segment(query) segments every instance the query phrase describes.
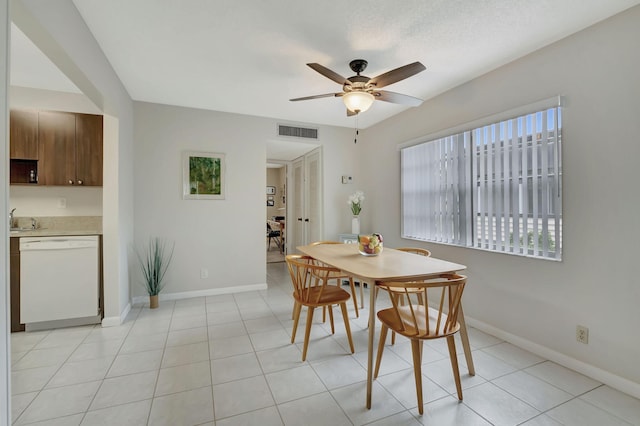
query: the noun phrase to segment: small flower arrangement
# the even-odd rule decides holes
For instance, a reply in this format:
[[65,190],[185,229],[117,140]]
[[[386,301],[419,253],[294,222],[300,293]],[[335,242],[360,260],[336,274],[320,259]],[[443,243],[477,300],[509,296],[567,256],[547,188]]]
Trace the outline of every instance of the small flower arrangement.
[[363,191],[358,190],[353,194],[349,196],[348,203],[350,206],[352,213],[354,216],[358,216],[360,214],[361,210],[361,202],[365,199]]

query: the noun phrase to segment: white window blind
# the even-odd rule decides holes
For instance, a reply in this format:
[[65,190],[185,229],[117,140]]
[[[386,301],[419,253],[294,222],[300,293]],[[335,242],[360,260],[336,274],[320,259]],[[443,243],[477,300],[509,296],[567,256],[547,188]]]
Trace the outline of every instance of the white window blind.
[[561,216],[561,111],[558,106],[486,125],[401,149],[402,236],[406,238],[446,243],[495,251],[546,258],[561,259]]

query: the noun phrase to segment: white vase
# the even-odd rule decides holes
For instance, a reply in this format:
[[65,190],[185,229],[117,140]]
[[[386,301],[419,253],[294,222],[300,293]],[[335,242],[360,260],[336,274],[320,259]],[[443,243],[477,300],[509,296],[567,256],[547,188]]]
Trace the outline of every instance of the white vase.
[[351,228],[351,233],[354,234],[359,234],[360,232],[360,221],[358,216],[354,216],[352,219]]

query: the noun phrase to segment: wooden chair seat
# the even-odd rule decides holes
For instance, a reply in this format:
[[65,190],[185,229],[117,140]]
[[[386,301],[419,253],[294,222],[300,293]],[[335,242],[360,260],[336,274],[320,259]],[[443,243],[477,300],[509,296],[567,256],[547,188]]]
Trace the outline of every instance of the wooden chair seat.
[[[440,338],[448,334],[454,334],[460,330],[460,324],[456,322],[454,327],[448,330],[444,330],[443,328],[447,321],[447,315],[443,313],[439,331],[436,328],[439,311],[435,309],[421,305],[413,305],[414,313],[411,312],[412,307],[406,306],[398,306],[399,318],[394,310],[391,309],[378,312],[378,318],[390,328],[399,334],[409,338],[434,339]],[[429,315],[428,321],[425,317],[427,310]],[[415,324],[411,314],[415,314]],[[426,324],[429,324],[429,330],[426,329]],[[414,328],[417,322],[418,329]]]
[[307,289],[305,296],[300,297],[294,292],[293,296],[295,300],[307,306],[321,307],[330,304],[338,304],[346,302],[350,297],[349,293],[341,288],[333,286],[318,286]]

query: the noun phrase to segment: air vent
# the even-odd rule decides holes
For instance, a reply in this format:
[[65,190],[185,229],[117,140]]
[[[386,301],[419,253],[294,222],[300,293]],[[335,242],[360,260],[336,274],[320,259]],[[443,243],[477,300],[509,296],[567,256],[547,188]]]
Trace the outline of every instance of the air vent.
[[302,138],[313,139],[318,139],[318,129],[312,128],[307,128],[297,127],[282,125],[278,125],[278,136],[285,136]]

